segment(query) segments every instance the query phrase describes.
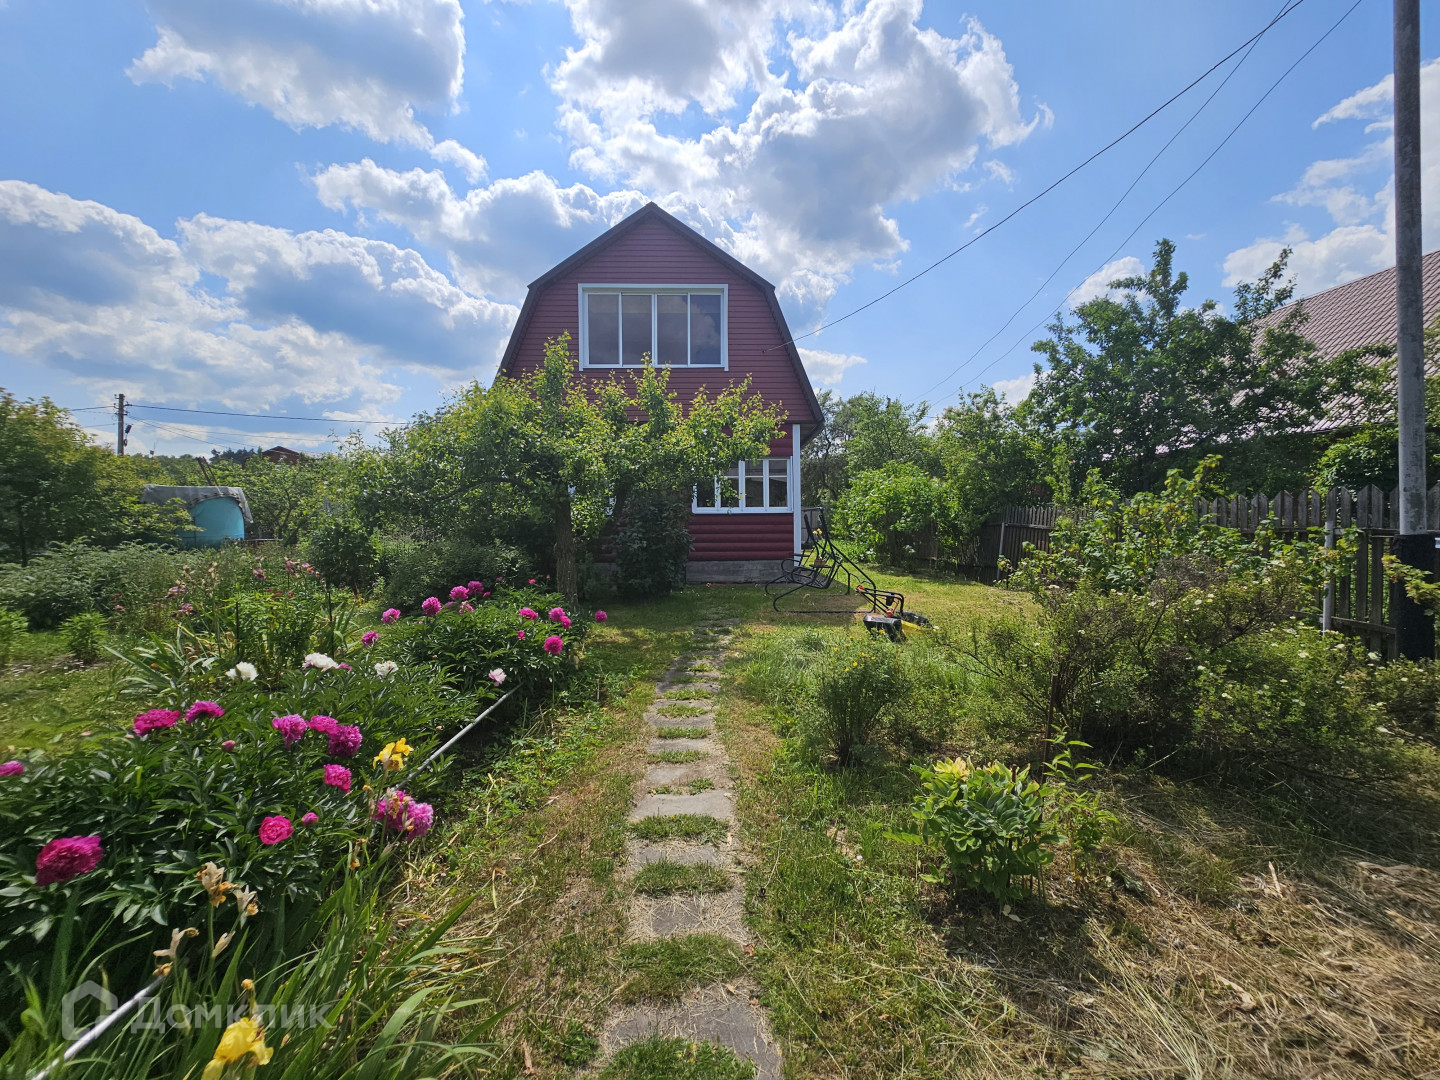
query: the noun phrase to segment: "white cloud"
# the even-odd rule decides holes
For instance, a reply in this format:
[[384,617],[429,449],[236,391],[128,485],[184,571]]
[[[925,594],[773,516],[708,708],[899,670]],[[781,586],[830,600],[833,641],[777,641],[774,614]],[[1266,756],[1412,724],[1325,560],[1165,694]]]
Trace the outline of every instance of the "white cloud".
[[430,152],[432,157],[441,162],[453,164],[461,169],[469,183],[477,184],[486,178],[488,167],[486,160],[453,139],[447,139],[433,146]]
[[[202,215],[178,223],[179,240],[167,239],[136,217],[17,180],[0,182],[0,287],[0,352],[52,368],[99,395],[121,390],[154,403],[214,403],[236,410],[312,411],[321,407],[340,417],[383,417],[402,392],[395,369],[426,370],[452,384],[493,371],[516,309],[469,295],[405,248],[335,232],[299,233]],[[202,273],[223,279],[223,291],[207,289]]]
[[812,381],[827,387],[838,386],[843,379],[845,371],[852,367],[867,363],[866,359],[860,355],[838,353],[802,347],[798,349],[803,364]]
[[1011,379],[996,381],[991,387],[1010,404],[1017,405],[1027,398],[1034,385],[1036,376],[1033,370],[1024,375]]
[[1088,301],[1101,296],[1113,295],[1111,283],[1119,279],[1143,275],[1148,271],[1140,259],[1134,256],[1125,256],[1110,262],[1089,276],[1066,297],[1066,305],[1072,309]]
[[[1362,146],[1352,156],[1314,161],[1291,190],[1276,196],[1276,201],[1296,207],[1322,207],[1334,227],[1316,236],[1298,223],[1288,223],[1278,236],[1263,237],[1229,253],[1224,262],[1227,286],[1254,279],[1272,263],[1286,245],[1293,250],[1288,267],[1302,296],[1390,267],[1394,261],[1393,143],[1389,135],[1394,81],[1390,75],[1346,98],[1316,119],[1312,127],[1343,121],[1366,120],[1365,134],[1381,132],[1384,136]],[[1427,249],[1440,240],[1440,62],[1439,58],[1421,66],[1422,194],[1424,243]]]
[[196,3],[191,0],[147,0],[158,29],[158,41],[129,67],[132,80],[173,85],[176,79],[207,79],[297,128],[342,125],[382,142],[402,142],[429,150],[434,138],[415,117],[415,109],[446,110],[453,106],[461,90],[465,41],[460,0],[226,0],[222,3]]

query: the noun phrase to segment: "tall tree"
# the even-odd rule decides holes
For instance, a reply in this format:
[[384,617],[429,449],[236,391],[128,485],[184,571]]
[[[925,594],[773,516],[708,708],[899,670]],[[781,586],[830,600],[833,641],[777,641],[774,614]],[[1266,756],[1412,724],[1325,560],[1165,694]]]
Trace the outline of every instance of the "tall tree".
[[962,535],[972,534],[988,515],[1003,506],[1033,504],[1045,501],[1050,494],[1046,478],[1051,464],[1049,447],[1042,433],[1026,421],[1026,411],[1010,405],[987,385],[945,409],[935,426],[933,441],[953,497],[956,527]]

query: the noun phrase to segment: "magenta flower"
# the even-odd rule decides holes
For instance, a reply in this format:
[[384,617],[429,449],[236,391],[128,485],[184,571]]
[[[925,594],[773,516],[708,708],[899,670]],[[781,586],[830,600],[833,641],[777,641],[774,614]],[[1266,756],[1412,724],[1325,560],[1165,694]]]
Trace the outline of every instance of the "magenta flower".
[[331,755],[343,757],[353,757],[359,749],[363,739],[360,729],[355,725],[338,725],[333,733],[329,733],[329,745],[328,750]]
[[234,740],[227,739],[222,742],[222,749],[227,752],[234,752],[236,745]]
[[468,583],[467,588],[469,595],[473,597],[485,591],[483,581],[473,580]]
[[382,624],[390,624],[396,622],[401,618],[401,613],[399,609],[391,608],[385,611],[381,617]]
[[277,844],[289,838],[294,832],[293,824],[287,817],[280,815],[265,817],[259,829],[259,838],[262,844],[269,846]]
[[0,764],[0,778],[21,775],[26,771],[24,764],[16,759]]
[[43,846],[36,858],[36,885],[42,885],[63,882],[94,870],[104,856],[99,835],[57,838]]
[[349,769],[339,765],[327,764],[324,768],[324,781],[326,785],[338,788],[348,795],[351,791],[352,775]]
[[548,613],[549,620],[556,623],[567,615],[562,608],[557,606],[551,609]]
[[301,817],[301,824],[308,827],[316,825],[319,820],[318,815],[313,812],[308,812]]
[[482,599],[488,599],[491,595],[491,591],[485,590],[482,595]]
[[186,711],[184,717],[187,723],[192,723],[197,719],[209,717],[217,718],[225,716],[225,710],[215,701],[195,701]]
[[561,627],[568,630],[572,624],[572,620],[566,615],[562,615],[559,620]]
[[560,655],[563,649],[563,640],[558,636],[552,635],[547,637],[542,646],[545,652],[556,656]]
[[603,623],[607,621],[608,617],[607,613],[603,610],[598,610],[595,614],[594,618],[597,623]]
[[522,641],[525,640],[526,635],[524,630],[517,630],[517,639]]
[[394,789],[378,802],[372,819],[384,822],[386,827],[404,835],[406,839],[415,839],[426,834],[433,825],[434,817],[433,807],[429,804],[418,802],[401,790]]
[[536,584],[536,579],[534,578],[530,578],[532,579],[528,579],[528,584],[532,585]]
[[459,611],[468,613],[474,611],[474,607],[466,600],[460,604]]
[[347,662],[341,662],[337,665],[339,669],[347,671],[353,671],[353,669]]
[[463,585],[457,585],[451,589],[449,594],[451,602],[459,602],[467,599],[469,595],[469,591],[467,587]]
[[362,634],[361,641],[364,646],[371,646],[379,639],[379,632],[371,630]]
[[302,716],[292,714],[272,719],[272,728],[282,734],[286,746],[290,746],[301,740],[309,728],[308,724]]
[[428,616],[435,616],[440,612],[442,605],[438,598],[434,597],[430,597],[422,602],[421,609],[424,614]]
[[539,620],[539,613],[528,607],[522,607],[519,611],[520,618],[521,617],[528,620]]
[[145,736],[151,731],[172,728],[179,722],[182,714],[177,710],[153,709],[134,717],[133,730],[136,735]]
[[328,735],[334,734],[338,726],[338,722],[332,717],[321,714],[316,714],[311,717],[307,724],[308,729]]

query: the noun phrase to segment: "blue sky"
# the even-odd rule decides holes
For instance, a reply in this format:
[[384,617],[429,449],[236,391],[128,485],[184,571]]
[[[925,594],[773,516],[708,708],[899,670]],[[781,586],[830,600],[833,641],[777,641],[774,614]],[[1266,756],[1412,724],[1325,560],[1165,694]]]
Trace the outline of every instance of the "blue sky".
[[[1197,5],[1057,0],[962,5],[914,0],[665,0],[230,0],[226,3],[2,0],[0,17],[0,384],[23,396],[48,395],[103,432],[114,393],[148,405],[273,415],[266,420],[137,409],[131,450],[194,454],[213,446],[281,443],[318,450],[360,421],[402,420],[471,378],[489,381],[528,281],[652,197],[775,281],[796,334],[846,314],[976,235],[1120,133],[1262,27],[1282,5],[1218,1]],[[847,394],[869,389],[938,407],[985,381],[1023,395],[1037,323],[1145,263],[1158,237],[1173,238],[1196,299],[1227,298],[1289,242],[1299,291],[1310,293],[1390,265],[1389,3],[1364,0],[1321,42],[1355,0],[1304,0],[1254,46],[1054,192],[897,295],[800,343],[815,383]],[[1440,241],[1440,20],[1423,26],[1427,250]],[[1172,135],[1172,143],[1093,237],[1063,263]],[[1252,115],[1187,186],[1159,205],[1259,101]],[[1261,102],[1278,77],[1313,45],[1315,49]]]

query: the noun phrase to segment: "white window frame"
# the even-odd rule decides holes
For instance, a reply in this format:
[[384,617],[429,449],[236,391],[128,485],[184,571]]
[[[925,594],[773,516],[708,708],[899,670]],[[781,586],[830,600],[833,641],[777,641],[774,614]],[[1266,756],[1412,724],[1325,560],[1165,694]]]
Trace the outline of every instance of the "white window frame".
[[[648,293],[652,295],[703,293],[717,294],[721,296],[720,365],[682,365],[656,364],[673,370],[728,371],[728,284],[663,284],[581,283],[578,287],[580,368],[598,370],[634,370],[642,365],[623,363],[623,340],[621,346],[622,363],[616,364],[589,364],[589,323],[587,297],[588,293]],[[651,326],[652,358],[654,345],[658,340],[658,301],[652,301]]]
[[[794,504],[796,499],[794,457],[768,456],[761,459],[764,507],[751,507],[746,505],[745,487],[747,463],[743,460],[739,464],[737,475],[739,505],[734,507],[714,506],[701,506],[698,502],[698,488],[692,496],[692,514],[776,514],[789,515],[794,513]],[[769,507],[770,479],[776,465],[782,469],[787,480],[787,499],[790,504],[783,507]],[[722,478],[717,477],[713,482],[715,486],[714,503],[720,503],[720,485]]]

